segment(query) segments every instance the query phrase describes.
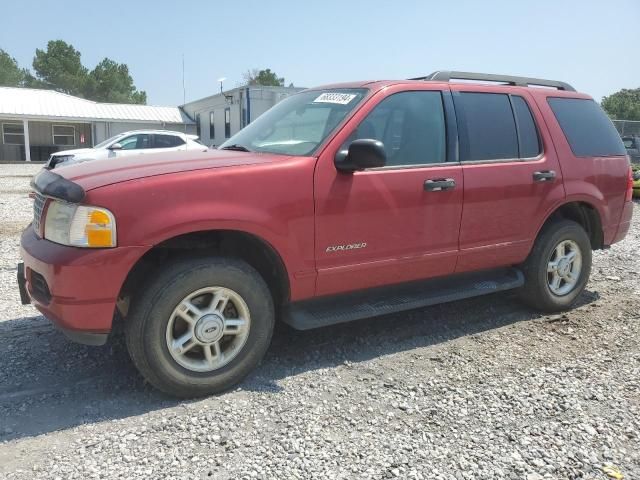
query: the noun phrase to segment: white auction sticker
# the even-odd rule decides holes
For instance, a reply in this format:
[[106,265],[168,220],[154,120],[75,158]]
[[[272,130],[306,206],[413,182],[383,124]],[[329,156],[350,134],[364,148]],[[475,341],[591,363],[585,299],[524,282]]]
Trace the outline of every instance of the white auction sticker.
[[356,94],[340,93],[332,93],[324,92],[313,101],[315,103],[331,103],[345,105],[347,104],[356,97]]

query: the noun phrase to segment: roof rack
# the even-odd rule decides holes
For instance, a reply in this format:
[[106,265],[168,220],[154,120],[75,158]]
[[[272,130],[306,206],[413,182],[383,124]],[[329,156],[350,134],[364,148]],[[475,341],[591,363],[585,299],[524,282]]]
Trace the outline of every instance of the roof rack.
[[576,92],[575,88],[565,82],[525,77],[503,75],[480,73],[453,71],[437,71],[423,77],[412,78],[409,80],[426,80],[450,82],[452,79],[457,80],[467,80],[480,81],[497,82],[509,85],[526,87],[530,85],[556,88],[562,90]]

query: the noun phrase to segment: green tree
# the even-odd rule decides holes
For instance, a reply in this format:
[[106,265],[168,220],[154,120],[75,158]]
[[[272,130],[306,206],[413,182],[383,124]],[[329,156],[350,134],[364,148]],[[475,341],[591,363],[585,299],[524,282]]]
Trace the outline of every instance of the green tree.
[[262,70],[254,69],[247,71],[243,76],[246,83],[250,85],[277,86],[284,86],[285,80],[283,77],[278,77],[276,73],[267,68]]
[[118,63],[110,59],[105,58],[89,73],[84,92],[87,97],[97,101],[117,103],[123,103],[146,104],[147,97],[145,91],[138,91],[134,85],[127,65]]
[[28,70],[19,68],[17,61],[4,50],[0,48],[0,86],[25,86],[28,78],[32,78]]
[[73,95],[77,95],[82,96],[85,90],[88,76],[88,70],[81,64],[81,54],[71,45],[61,40],[48,41],[46,50],[36,49],[33,66],[38,78],[45,87]]
[[626,120],[640,120],[640,88],[634,89],[623,89],[609,96],[604,97],[601,104],[604,109],[613,119]]
[[62,40],[48,41],[46,50],[36,49],[33,65],[36,75],[36,79],[26,71],[25,83],[40,88],[47,88],[97,101],[119,103],[127,103],[146,104],[146,92],[137,90],[134,84],[127,65],[118,63],[108,58],[103,59],[91,72],[81,63],[81,54],[71,45]]

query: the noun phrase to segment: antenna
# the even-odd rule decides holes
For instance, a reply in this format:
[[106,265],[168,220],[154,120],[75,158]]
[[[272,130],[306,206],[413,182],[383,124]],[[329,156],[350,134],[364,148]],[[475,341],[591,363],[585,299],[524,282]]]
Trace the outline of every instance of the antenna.
[[185,77],[185,61],[184,52],[182,55],[182,77],[183,97],[183,105],[186,104],[186,96]]
[[[185,75],[185,61],[184,52],[182,55],[182,76],[183,98],[183,108],[186,102],[186,96]],[[187,136],[187,124],[188,123],[184,122],[184,129],[185,137]],[[187,138],[185,138],[185,146],[185,150],[187,150]],[[181,110],[184,112],[182,108]]]
[[222,77],[218,79],[218,81],[220,84],[220,93],[223,93],[223,83],[226,79],[226,77]]

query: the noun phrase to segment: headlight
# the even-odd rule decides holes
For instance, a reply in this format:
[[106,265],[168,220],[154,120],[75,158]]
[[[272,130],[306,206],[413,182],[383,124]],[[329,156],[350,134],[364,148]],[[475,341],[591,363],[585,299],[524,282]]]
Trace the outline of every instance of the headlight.
[[103,208],[66,203],[55,200],[50,203],[46,213],[44,233],[44,238],[53,242],[70,246],[97,248],[116,247],[116,227],[114,215],[108,210]]

